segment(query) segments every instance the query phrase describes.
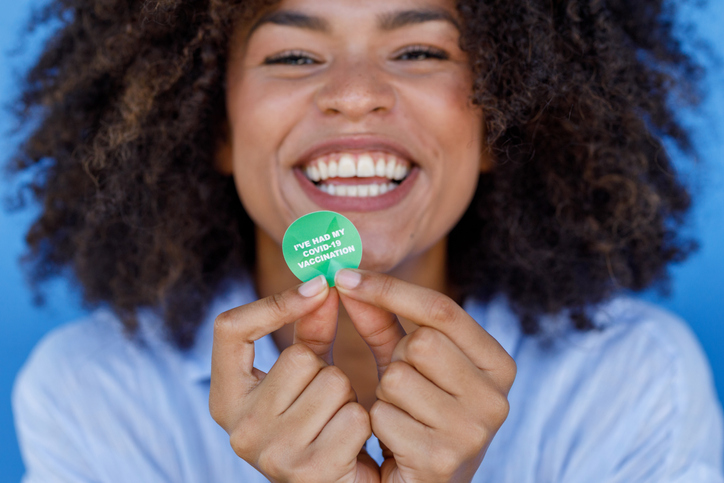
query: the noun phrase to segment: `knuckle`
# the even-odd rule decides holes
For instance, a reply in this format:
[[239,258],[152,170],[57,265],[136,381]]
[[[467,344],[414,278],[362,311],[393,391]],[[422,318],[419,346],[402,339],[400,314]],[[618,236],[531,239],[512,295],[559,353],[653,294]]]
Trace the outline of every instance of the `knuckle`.
[[496,431],[503,423],[507,418],[510,408],[509,402],[506,396],[497,392],[495,392],[489,396],[486,406],[488,416]]
[[347,394],[353,389],[349,379],[342,370],[337,367],[332,365],[323,368],[320,372],[318,377],[322,378],[325,385],[334,393]]
[[390,392],[394,391],[399,387],[402,380],[404,380],[405,374],[409,366],[405,363],[401,361],[393,361],[388,367],[380,379],[379,386],[382,392],[386,394],[390,394]]
[[236,454],[246,461],[251,461],[254,457],[259,445],[259,436],[265,432],[259,430],[258,419],[253,412],[244,412],[238,419],[234,425],[234,429],[229,433],[231,445]]
[[290,346],[283,351],[282,355],[293,365],[302,367],[313,366],[319,366],[321,362],[314,352],[304,344],[298,343]]
[[246,461],[251,461],[253,458],[254,443],[249,437],[249,433],[245,430],[243,431],[233,431],[230,435],[230,444],[233,450],[238,456]]
[[232,314],[232,311],[227,311],[220,314],[215,318],[214,323],[214,332],[218,334],[228,332],[234,328],[234,324],[235,318]]
[[495,433],[490,431],[487,426],[473,419],[472,421],[460,422],[455,431],[456,437],[461,454],[461,456],[465,461],[473,458],[480,453],[481,449],[487,446],[490,435]]
[[280,464],[279,453],[271,448],[266,448],[260,452],[256,460],[258,469],[267,475],[278,478],[283,475],[283,470]]
[[507,390],[512,386],[517,374],[517,365],[513,358],[509,356],[506,359],[502,372],[503,383],[504,383]]
[[277,318],[286,315],[287,311],[287,302],[285,298],[282,294],[276,293],[264,299],[266,300],[267,307],[271,312],[273,317]]
[[298,452],[298,448],[292,445],[289,440],[284,439],[265,446],[260,452],[256,460],[259,469],[264,473],[272,477],[272,480],[291,481],[299,481],[296,476],[301,466]]
[[346,416],[350,421],[350,427],[355,428],[360,428],[371,433],[370,420],[369,415],[361,404],[354,402],[348,402],[343,408],[346,412]]
[[468,440],[470,443],[467,460],[475,457],[487,447],[492,438],[495,434],[494,432],[490,432],[487,428],[480,427],[471,434]]
[[433,321],[440,323],[448,322],[456,317],[458,312],[458,306],[453,300],[446,296],[442,295],[433,296],[428,303],[427,311]]
[[381,277],[380,289],[380,293],[387,295],[392,294],[394,291],[395,284],[395,280],[392,276],[385,275]]
[[427,355],[437,347],[438,347],[439,337],[441,334],[435,329],[427,327],[420,327],[410,334],[410,339],[408,343],[408,357],[416,358],[423,355]]
[[379,433],[379,428],[384,425],[384,421],[388,412],[388,408],[387,403],[383,401],[378,399],[371,407],[369,413],[370,422],[372,429],[375,434]]
[[441,481],[450,481],[456,472],[460,463],[460,459],[456,451],[449,447],[445,446],[444,447],[435,449],[435,457],[432,461],[434,466],[432,472],[439,477]]

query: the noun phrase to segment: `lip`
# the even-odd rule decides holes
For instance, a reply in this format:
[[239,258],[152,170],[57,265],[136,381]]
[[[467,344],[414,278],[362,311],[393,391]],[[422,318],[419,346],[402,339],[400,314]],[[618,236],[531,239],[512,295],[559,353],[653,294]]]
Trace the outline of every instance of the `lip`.
[[408,161],[413,167],[417,164],[407,149],[391,140],[376,136],[364,135],[366,136],[350,136],[328,140],[314,145],[302,154],[297,160],[294,165],[295,169],[303,166],[312,160],[324,155],[337,152],[343,152],[356,153],[372,151],[380,151],[395,155]]
[[371,197],[359,197],[337,196],[331,195],[320,190],[303,174],[300,168],[293,169],[294,174],[306,195],[316,204],[323,209],[338,212],[367,212],[387,209],[399,203],[411,190],[418,177],[420,170],[419,166],[414,165],[408,176],[393,190],[382,195]]

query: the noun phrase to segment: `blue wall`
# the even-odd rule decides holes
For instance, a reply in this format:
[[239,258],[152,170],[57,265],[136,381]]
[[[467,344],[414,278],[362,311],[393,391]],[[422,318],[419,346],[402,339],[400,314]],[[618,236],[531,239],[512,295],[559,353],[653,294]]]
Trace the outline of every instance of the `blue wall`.
[[[710,74],[707,83],[711,92],[701,114],[685,114],[686,121],[695,128],[702,159],[698,165],[683,160],[678,163],[687,174],[691,186],[699,192],[690,229],[701,242],[702,249],[686,263],[673,269],[674,281],[671,299],[662,299],[655,294],[645,295],[687,319],[698,335],[712,363],[719,394],[724,394],[724,274],[724,156],[724,74],[720,68]],[[0,437],[0,481],[19,481],[23,468],[15,438],[10,407],[10,390],[16,373],[38,339],[50,329],[83,313],[76,293],[61,281],[48,286],[47,304],[42,309],[34,306],[17,261],[23,249],[22,238],[33,213],[10,214],[0,211],[0,328]],[[3,0],[0,22],[0,104],[5,105],[14,96],[16,75],[38,50],[38,39],[28,42],[19,40],[34,0]],[[720,57],[724,58],[724,41],[720,31],[724,21],[724,2],[715,0],[704,11],[692,13],[704,37],[711,41]],[[13,149],[13,139],[6,134],[12,126],[12,119],[3,111],[0,115],[0,153],[4,156]],[[7,55],[21,43],[26,51],[17,57]],[[0,184],[0,192],[7,193],[6,184]]]

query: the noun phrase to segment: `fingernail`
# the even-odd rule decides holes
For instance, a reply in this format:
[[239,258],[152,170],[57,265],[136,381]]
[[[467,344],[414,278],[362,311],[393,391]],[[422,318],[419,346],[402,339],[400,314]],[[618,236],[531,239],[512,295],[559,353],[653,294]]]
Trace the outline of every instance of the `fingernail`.
[[361,280],[361,275],[359,272],[349,269],[341,269],[336,273],[335,278],[335,285],[341,286],[343,288],[348,289],[352,289],[356,288],[359,284]]
[[319,275],[313,279],[306,282],[301,285],[298,289],[299,293],[303,296],[308,298],[312,297],[322,292],[327,285],[325,277],[323,275]]

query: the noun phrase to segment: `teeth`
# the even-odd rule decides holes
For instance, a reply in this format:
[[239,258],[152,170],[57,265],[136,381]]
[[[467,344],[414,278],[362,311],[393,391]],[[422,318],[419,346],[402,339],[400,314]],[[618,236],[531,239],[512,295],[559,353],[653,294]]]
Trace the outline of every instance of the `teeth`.
[[394,179],[397,180],[401,180],[407,175],[406,170],[404,166],[402,165],[397,165],[395,169],[395,174]]
[[320,190],[328,194],[335,196],[360,197],[374,197],[384,194],[397,188],[396,183],[394,183],[359,185],[340,185],[326,184],[327,183],[317,186]]
[[321,179],[319,171],[317,167],[315,166],[311,166],[309,176],[310,174],[310,178],[314,181],[318,181]]
[[336,177],[346,178],[357,177],[361,178],[376,177],[385,177],[391,180],[399,181],[405,178],[410,172],[409,164],[393,155],[385,153],[376,152],[363,154],[342,153],[326,155],[312,161],[304,170],[307,177],[312,181],[317,182]]
[[396,162],[394,158],[389,160],[388,160],[386,168],[385,177],[389,178],[390,179],[394,179],[395,170],[396,166]]
[[375,166],[373,161],[372,156],[365,154],[359,156],[358,160],[357,171],[357,177],[371,177],[375,176]]
[[339,164],[338,176],[344,178],[355,177],[356,173],[356,168],[354,159],[350,154],[345,154],[340,157]]
[[384,158],[380,157],[377,161],[376,165],[375,166],[375,175],[380,177],[384,177],[385,175],[386,170],[386,166]]
[[321,178],[323,180],[327,179],[329,176],[327,163],[320,161],[317,165],[318,170]]
[[330,178],[337,177],[338,173],[338,165],[336,161],[332,160],[330,160],[328,164],[328,174]]

